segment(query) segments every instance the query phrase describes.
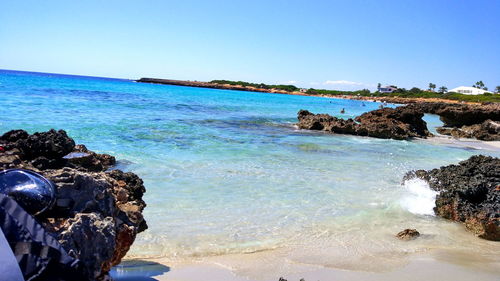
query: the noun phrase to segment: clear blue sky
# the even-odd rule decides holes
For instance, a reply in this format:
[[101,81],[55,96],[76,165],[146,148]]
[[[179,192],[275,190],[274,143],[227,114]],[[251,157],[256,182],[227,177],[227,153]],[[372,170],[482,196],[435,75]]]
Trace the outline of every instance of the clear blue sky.
[[142,1],[110,0],[102,1],[0,0],[0,69],[9,69],[125,78],[156,77],[193,80],[225,79],[272,83],[291,83],[304,87],[347,89],[372,88],[379,82],[409,88],[413,86],[426,87],[431,82],[451,88],[461,85],[470,85],[481,79],[491,89],[500,84],[500,0],[410,0],[281,1],[215,1]]

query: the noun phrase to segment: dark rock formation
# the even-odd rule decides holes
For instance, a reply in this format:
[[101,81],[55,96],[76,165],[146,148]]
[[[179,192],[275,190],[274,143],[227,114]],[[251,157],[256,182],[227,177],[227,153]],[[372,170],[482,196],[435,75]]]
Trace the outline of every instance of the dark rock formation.
[[341,119],[325,114],[313,114],[306,110],[300,110],[298,114],[298,127],[302,129],[317,130],[322,130],[342,134],[348,134],[381,138],[402,140],[414,137],[426,137],[431,135],[428,131],[425,121],[422,120],[423,114],[421,111],[408,107],[399,107],[397,108],[385,108],[368,112],[358,116],[355,120],[351,119]]
[[116,160],[113,156],[106,154],[98,154],[94,152],[88,150],[85,146],[80,144],[75,146],[72,152],[64,157],[71,164],[75,166],[83,166],[87,169],[93,171],[101,171],[106,169],[116,164]]
[[426,180],[429,184],[431,188],[439,192],[436,198],[436,206],[434,210],[436,214],[444,218],[465,223],[466,228],[482,238],[490,240],[500,241],[500,159],[486,156],[478,155],[480,156],[473,156],[467,160],[461,162],[457,165],[451,165],[428,171],[420,170],[408,173],[405,177],[405,179],[416,177]]
[[449,135],[455,138],[475,138],[480,140],[489,141],[500,141],[500,122],[491,120],[487,120],[480,124],[469,125],[465,125],[460,128],[456,128],[442,127],[437,128],[437,132],[444,135]]
[[301,110],[298,115],[299,122],[298,126],[303,129],[322,130],[343,134],[349,134],[381,138],[406,139],[413,137],[423,137],[430,136],[425,123],[422,119],[424,113],[439,115],[445,126],[437,129],[440,134],[450,135],[457,138],[474,138],[487,141],[500,140],[500,104],[496,103],[478,105],[423,102],[418,102],[395,108],[385,108],[365,113],[354,119],[343,120],[326,114],[315,114]]
[[9,131],[0,137],[0,170],[11,168],[23,168],[33,170],[43,175],[55,183],[57,190],[57,200],[54,207],[36,218],[48,231],[52,232],[66,250],[81,261],[85,269],[84,275],[89,280],[104,280],[112,266],[117,265],[125,255],[134,241],[136,234],[148,228],[141,213],[146,205],[142,198],[145,189],[142,181],[137,175],[116,170],[107,171],[115,162],[115,158],[109,155],[92,152],[82,145],[75,145],[74,141],[68,137],[65,131],[51,131],[30,135],[23,130]]
[[420,233],[415,229],[406,229],[396,234],[396,237],[401,240],[407,241],[415,239],[419,237],[420,235]]
[[497,103],[477,105],[467,104],[434,103],[429,102],[425,102],[421,103],[416,103],[407,106],[412,107],[427,113],[439,115],[441,119],[446,127],[461,127],[465,125],[473,125],[482,123],[487,120],[500,121],[500,104]]
[[[278,281],[288,281],[288,280],[282,277],[280,277]],[[306,279],[302,278],[298,281],[306,281],[304,280]]]

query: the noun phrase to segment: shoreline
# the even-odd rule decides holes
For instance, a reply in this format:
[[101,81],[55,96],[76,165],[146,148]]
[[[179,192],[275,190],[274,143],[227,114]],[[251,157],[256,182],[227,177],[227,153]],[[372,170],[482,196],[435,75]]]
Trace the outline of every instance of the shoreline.
[[375,96],[369,97],[365,96],[343,95],[313,95],[297,91],[292,92],[275,89],[268,89],[237,85],[222,84],[198,81],[178,80],[170,79],[148,78],[142,78],[133,81],[140,83],[144,83],[168,85],[217,89],[266,93],[277,94],[292,95],[316,97],[332,98],[356,100],[371,102],[383,102],[397,104],[406,104],[430,102],[437,103],[460,104],[483,104],[476,102],[469,102],[454,100],[435,98],[409,98],[385,96]]
[[[465,229],[460,223],[444,222],[444,228],[431,229],[414,223],[415,228],[423,231],[423,236],[413,241],[403,242],[396,240],[388,243],[394,247],[391,252],[384,250],[361,254],[355,250],[360,246],[351,245],[354,252],[340,254],[336,251],[343,249],[338,247],[324,248],[330,257],[322,262],[314,259],[314,255],[323,255],[314,251],[302,256],[303,250],[287,247],[247,253],[239,253],[203,256],[196,256],[186,259],[163,257],[125,257],[124,263],[115,268],[113,277],[118,281],[134,280],[163,281],[169,280],[186,281],[210,280],[217,281],[277,281],[281,276],[289,281],[298,281],[303,277],[305,281],[350,280],[358,281],[365,280],[369,281],[424,280],[496,280],[500,272],[500,259],[493,254],[495,248],[500,245],[495,242],[479,239]],[[479,151],[500,148],[500,141],[488,142],[477,140],[457,139],[444,136],[434,140],[418,139],[414,141],[449,146],[462,146],[476,149]],[[465,247],[452,248],[440,243],[426,243],[441,235],[443,231],[453,233],[455,241],[468,241],[477,245],[470,248]],[[385,237],[392,236],[393,230],[388,230]]]
[[[126,260],[121,267],[119,265],[112,273],[114,280],[119,281],[133,280],[184,281],[196,281],[200,280],[215,281],[277,281],[281,277],[289,281],[298,281],[302,278],[306,281],[323,281],[334,280],[339,281],[362,280],[373,281],[422,280],[497,280],[500,271],[499,266],[500,262],[492,257],[475,255],[462,251],[454,251],[438,249],[432,249],[425,252],[410,254],[402,259],[401,263],[391,268],[379,270],[361,269],[343,269],[334,267],[291,262],[285,259],[275,268],[263,266],[252,270],[237,270],[233,264],[225,262],[219,258],[193,260],[192,262],[176,263],[168,262],[162,259]],[[242,259],[247,262],[253,262],[247,253],[246,257],[229,256],[228,259]],[[264,264],[268,258],[262,257],[257,257],[258,263]]]
[[443,145],[453,147],[457,147],[469,149],[473,149],[478,151],[478,153],[481,151],[500,151],[500,141],[484,141],[476,139],[462,138],[455,138],[450,136],[437,134],[432,137],[428,138],[418,138],[414,139],[415,142],[419,142],[439,145]]

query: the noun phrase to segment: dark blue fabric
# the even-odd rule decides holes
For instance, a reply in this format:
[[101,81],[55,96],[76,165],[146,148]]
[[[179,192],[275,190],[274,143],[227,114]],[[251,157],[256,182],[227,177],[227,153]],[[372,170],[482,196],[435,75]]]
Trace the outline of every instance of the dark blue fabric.
[[78,274],[79,270],[79,261],[69,255],[54,237],[49,233],[30,215],[26,212],[12,199],[0,193],[0,226],[16,258],[22,273],[27,281],[38,280],[80,280],[84,277]]
[[0,281],[24,281],[23,275],[21,271],[17,262],[16,258],[13,253],[8,242],[5,237],[2,230],[0,228]]

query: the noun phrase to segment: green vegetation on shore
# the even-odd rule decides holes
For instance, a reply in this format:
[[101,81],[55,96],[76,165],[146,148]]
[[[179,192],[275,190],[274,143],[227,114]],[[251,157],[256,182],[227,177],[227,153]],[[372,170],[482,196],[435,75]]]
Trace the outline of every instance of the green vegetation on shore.
[[445,93],[426,91],[417,88],[413,88],[409,90],[404,89],[398,89],[394,92],[388,93],[371,92],[367,89],[356,91],[321,90],[315,89],[310,88],[306,93],[312,95],[322,95],[333,96],[348,95],[353,96],[376,97],[390,97],[413,98],[435,98],[453,100],[471,102],[500,102],[500,94],[494,94],[488,93],[481,95],[467,95],[453,92]]
[[[389,97],[412,98],[435,98],[471,102],[500,102],[500,94],[494,94],[488,93],[481,95],[467,95],[453,92],[445,93],[447,88],[443,86],[439,88],[439,92],[435,92],[436,85],[431,83],[429,85],[429,90],[423,90],[415,87],[409,90],[402,88],[400,88],[391,93],[372,92],[367,89],[352,91],[331,90],[310,88],[303,92],[304,94],[313,95],[336,96],[352,96],[375,97]],[[241,81],[219,80],[212,80],[211,83],[222,84],[226,84],[238,86],[252,87],[262,89],[270,89],[281,90],[289,92],[299,92],[301,89],[293,85],[270,85],[262,83],[253,83]]]
[[262,83],[253,83],[241,81],[219,80],[213,80],[209,82],[211,83],[220,84],[227,84],[237,86],[241,86],[258,88],[263,89],[272,89],[281,90],[289,92],[299,91],[300,89],[297,87],[293,85],[270,85]]

